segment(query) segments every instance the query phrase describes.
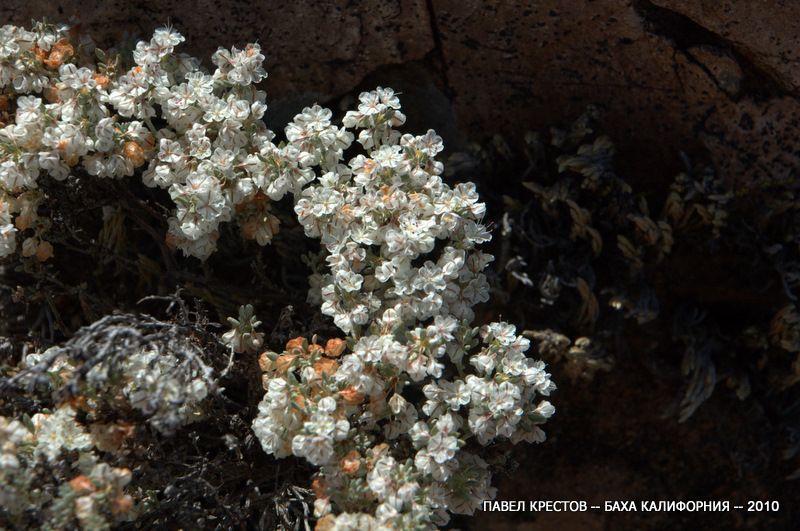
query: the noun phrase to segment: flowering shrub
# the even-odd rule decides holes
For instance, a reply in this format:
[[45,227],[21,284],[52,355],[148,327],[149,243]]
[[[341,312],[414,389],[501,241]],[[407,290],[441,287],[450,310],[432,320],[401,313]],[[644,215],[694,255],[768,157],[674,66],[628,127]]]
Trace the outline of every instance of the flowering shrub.
[[[82,408],[92,411],[111,406],[118,410],[126,409],[135,410],[160,432],[170,434],[180,427],[202,418],[202,402],[216,387],[213,370],[201,358],[202,350],[181,334],[187,332],[154,320],[121,315],[107,316],[83,330],[63,346],[53,347],[42,353],[34,353],[27,356],[24,365],[33,374],[47,374],[46,385],[57,402],[65,391],[74,396],[82,397]],[[20,375],[22,380],[35,380],[24,372]]]
[[144,168],[141,177],[147,186],[166,188],[175,203],[174,217],[169,218],[168,243],[189,255],[205,259],[214,250],[220,223],[236,219],[244,237],[266,245],[278,229],[278,221],[269,211],[269,199],[280,199],[287,191],[296,190],[311,178],[309,170],[298,167],[292,145],[280,149],[269,141],[274,137],[263,121],[265,93],[252,86],[267,76],[261,65],[264,58],[257,43],[243,49],[217,50],[212,59],[217,68],[211,75],[201,72],[199,60],[173,51],[185,38],[170,28],[157,30],[149,42],[139,42],[133,54],[134,66],[126,71],[121,70],[121,59],[98,54],[104,61],[95,65],[68,41],[65,28],[39,24],[31,31],[9,25],[0,29],[0,86],[13,88],[14,99],[3,96],[2,105],[10,123],[0,130],[0,191],[0,258],[16,251],[17,231],[29,234],[22,243],[22,254],[44,261],[52,255],[52,247],[45,239],[48,220],[36,216],[37,178],[44,172],[56,179],[66,179],[79,168],[98,178],[120,178],[133,175],[137,168]]
[[[443,165],[434,158],[442,149],[442,141],[432,130],[423,136],[402,135],[393,128],[405,122],[397,96],[388,88],[361,94],[358,110],[346,113],[343,126],[359,130],[357,138],[365,152],[341,164],[342,149],[331,152],[323,138],[349,137],[327,121],[331,113],[307,108],[287,130],[287,137],[311,139],[298,146],[301,158],[318,167],[319,177],[304,188],[294,208],[307,235],[322,240],[329,270],[313,274],[310,296],[347,336],[346,340],[329,340],[324,347],[299,337],[289,342],[283,354],[267,353],[261,357],[266,392],[253,427],[265,450],[279,457],[295,454],[322,468],[316,481],[316,512],[324,528],[378,527],[419,528],[447,522],[446,510],[470,515],[482,500],[494,497],[487,463],[475,453],[480,446],[499,440],[536,442],[545,439],[539,425],[553,414],[553,406],[536,398],[555,389],[541,362],[524,356],[530,343],[505,322],[472,327],[473,305],[488,300],[488,283],[481,272],[493,258],[475,248],[491,237],[480,221],[485,211],[471,182],[450,187],[441,180]],[[414,396],[425,396],[425,401],[415,403]]]
[[[345,114],[341,127],[332,122],[333,112],[316,105],[304,109],[285,129],[286,142],[273,143],[275,136],[264,124],[265,94],[253,85],[266,77],[258,44],[218,51],[211,58],[217,70],[207,75],[196,59],[174,51],[184,38],[170,28],[157,30],[149,42],[138,42],[130,68],[123,68],[124,58],[96,50],[99,63],[87,55],[91,47],[71,43],[64,28],[38,24],[31,31],[11,26],[0,28],[0,83],[4,124],[0,131],[0,258],[15,254],[21,237],[21,254],[43,263],[58,252],[47,239],[52,220],[38,212],[46,197],[37,190],[43,174],[57,180],[140,176],[145,186],[166,189],[175,206],[167,222],[166,244],[203,261],[215,251],[222,222],[235,222],[243,238],[267,245],[279,230],[274,203],[291,194],[297,219],[308,237],[320,239],[322,250],[310,279],[309,301],[331,318],[344,337],[329,339],[324,346],[297,336],[280,353],[264,352],[259,359],[265,392],[252,427],[264,450],[276,457],[297,456],[320,468],[313,484],[318,529],[385,528],[422,529],[445,523],[449,512],[471,514],[482,500],[494,497],[487,445],[501,441],[538,443],[545,438],[540,426],[555,412],[551,403],[539,399],[555,389],[542,362],[525,356],[530,342],[504,321],[475,327],[473,306],[489,299],[489,286],[483,271],[494,258],[476,248],[492,238],[481,221],[486,211],[472,182],[450,186],[442,180],[442,140],[432,130],[419,137],[396,130],[405,122],[397,95],[387,87],[360,94],[358,109]],[[88,433],[65,398],[83,397],[78,406],[91,422],[102,408],[134,410],[165,436],[202,417],[204,401],[219,389],[198,345],[147,318],[109,315],[62,346],[29,356],[18,381],[47,388],[60,408],[38,424],[34,456],[56,459],[63,449],[85,451],[110,447],[107,424],[95,422]],[[61,497],[74,501],[78,521],[85,523],[102,484],[110,483],[116,500],[127,482],[92,467],[87,479]],[[244,306],[221,340],[236,354],[257,352],[265,340],[251,306]],[[13,444],[23,440],[15,428],[9,437]]]
[[[111,524],[123,522],[132,516],[133,500],[123,489],[131,481],[131,471],[125,468],[115,468],[99,461],[96,455],[88,450],[92,447],[92,437],[84,428],[75,422],[75,411],[66,404],[51,413],[38,413],[31,419],[28,428],[20,421],[0,417],[0,505],[17,528],[26,527],[25,513],[37,508],[47,528],[58,529],[73,527],[76,523],[85,529],[109,529]],[[66,465],[60,458],[68,450],[81,450],[79,461]]]

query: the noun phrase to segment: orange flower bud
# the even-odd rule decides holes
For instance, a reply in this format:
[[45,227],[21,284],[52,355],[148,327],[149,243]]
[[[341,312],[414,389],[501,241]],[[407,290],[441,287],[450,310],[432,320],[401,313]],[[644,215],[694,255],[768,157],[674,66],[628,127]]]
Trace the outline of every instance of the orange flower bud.
[[305,348],[304,347],[306,340],[303,336],[299,336],[290,340],[286,344],[285,350],[290,353],[293,353],[293,350],[297,349],[301,350],[295,354],[300,354],[304,352]]
[[286,373],[289,369],[291,365],[297,357],[297,355],[291,354],[285,354],[278,357],[275,363],[275,369],[277,373],[282,374]]
[[298,407],[303,408],[305,405],[305,398],[303,395],[299,394],[298,395],[294,397],[294,402]]
[[269,202],[269,198],[263,191],[259,190],[256,194],[253,200],[254,204],[259,210],[263,210]]
[[344,389],[339,393],[343,400],[345,404],[352,406],[358,405],[364,402],[365,397],[363,393],[357,391],[355,387],[351,386]]
[[74,49],[70,43],[65,39],[62,39],[53,45],[47,58],[43,61],[46,66],[51,69],[54,70],[58,69],[61,65],[74,55]]
[[335,523],[335,518],[332,514],[328,514],[318,519],[314,529],[317,531],[330,531],[334,529]]
[[273,366],[273,363],[268,354],[271,354],[265,351],[260,355],[258,360],[259,366],[262,372],[267,372],[271,370]]
[[129,512],[133,506],[133,500],[131,496],[127,495],[122,495],[112,500],[111,505],[111,512],[114,514],[120,514]]
[[129,141],[124,144],[123,148],[123,152],[126,158],[137,168],[144,164],[145,160],[144,151],[140,145],[136,142],[132,141]]
[[86,494],[94,491],[95,487],[93,483],[89,477],[85,475],[79,475],[68,482],[70,486],[78,495]]
[[66,400],[65,403],[70,406],[74,409],[79,410],[88,410],[87,399],[83,396],[72,396]]
[[180,242],[180,238],[173,233],[167,232],[165,239],[165,243],[168,248],[172,250],[176,250]]
[[71,153],[65,157],[65,161],[66,163],[69,167],[73,167],[77,165],[80,159],[80,158],[77,154],[73,153]]
[[46,100],[51,103],[56,103],[61,101],[58,89],[54,87],[50,86],[49,87],[45,87],[43,91],[43,95]]
[[37,45],[35,45],[32,50],[34,54],[40,61],[44,61],[47,57],[47,52],[46,52]]
[[339,357],[344,351],[346,347],[346,342],[343,340],[338,338],[334,338],[327,341],[325,347],[325,354],[330,357]]
[[35,254],[36,260],[40,262],[44,262],[51,258],[54,254],[54,250],[52,245],[46,241],[41,241],[38,246]]
[[334,360],[326,358],[322,358],[313,364],[315,372],[318,376],[322,377],[323,374],[330,376],[334,374],[338,369],[338,363]]
[[369,411],[378,416],[382,415],[388,408],[388,404],[387,403],[384,396],[376,396],[374,395],[370,397],[370,402],[368,407]]
[[110,79],[107,75],[99,73],[93,73],[92,77],[99,87],[106,88],[110,83]]
[[339,464],[342,471],[346,474],[350,476],[354,476],[359,471],[361,464],[360,455],[357,450],[352,450],[341,459]]
[[118,422],[107,424],[95,423],[90,426],[90,433],[98,448],[103,451],[110,452],[118,452],[122,447],[126,440],[133,436],[136,428],[134,424]]

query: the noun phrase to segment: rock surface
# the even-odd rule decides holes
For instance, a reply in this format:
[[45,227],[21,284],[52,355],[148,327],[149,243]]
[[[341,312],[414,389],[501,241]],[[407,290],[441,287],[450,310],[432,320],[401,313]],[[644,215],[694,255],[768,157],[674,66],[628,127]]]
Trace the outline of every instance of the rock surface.
[[87,32],[104,45],[116,41],[123,31],[142,37],[168,20],[186,34],[188,52],[206,58],[218,47],[259,40],[267,53],[270,77],[265,84],[272,102],[284,102],[292,113],[311,101],[329,102],[370,85],[385,84],[416,95],[409,115],[436,116],[436,122],[458,119],[445,139],[455,146],[460,138],[481,139],[500,131],[513,142],[527,130],[540,129],[577,117],[589,103],[606,108],[602,128],[618,144],[621,171],[655,193],[680,168],[680,151],[701,160],[710,158],[728,178],[739,183],[768,178],[789,178],[800,168],[798,118],[800,114],[800,3],[772,0],[745,2],[728,0],[601,0],[573,5],[559,0],[408,0],[351,2],[302,0],[288,4],[274,2],[227,2],[172,0],[156,3],[137,0],[92,3],[68,0],[40,4],[21,0],[6,0],[0,7],[0,20],[26,24],[32,18],[63,20],[78,14]]

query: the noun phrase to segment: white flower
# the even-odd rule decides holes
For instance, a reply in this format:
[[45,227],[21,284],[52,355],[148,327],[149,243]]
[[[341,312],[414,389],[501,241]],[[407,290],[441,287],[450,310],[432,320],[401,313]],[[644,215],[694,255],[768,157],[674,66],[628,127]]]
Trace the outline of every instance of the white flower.
[[430,438],[428,442],[427,449],[432,459],[439,464],[443,464],[453,458],[458,448],[458,441],[456,437],[441,433],[437,433]]
[[90,448],[93,444],[90,435],[77,422],[75,418],[75,411],[69,406],[61,406],[52,414],[37,414],[32,417],[32,421],[36,429],[35,434],[36,444],[35,453],[46,457],[48,461],[52,462],[58,457],[62,450],[80,450]]

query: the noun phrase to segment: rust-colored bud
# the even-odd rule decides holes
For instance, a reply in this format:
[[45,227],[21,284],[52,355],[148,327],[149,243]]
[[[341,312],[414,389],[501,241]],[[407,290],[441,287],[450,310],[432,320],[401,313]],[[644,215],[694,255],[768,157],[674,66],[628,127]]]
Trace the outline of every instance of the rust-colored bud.
[[123,146],[123,152],[125,157],[137,168],[143,165],[145,161],[144,151],[140,144],[134,141],[128,141]]
[[95,443],[99,450],[109,452],[119,452],[126,440],[132,437],[136,428],[134,424],[119,422],[109,424],[95,423],[90,426],[90,432]]
[[61,39],[53,45],[47,58],[43,62],[49,69],[56,70],[65,62],[71,58],[74,54],[74,47],[65,39]]
[[37,261],[42,263],[53,257],[54,253],[53,247],[51,243],[46,241],[41,241],[38,246],[35,255]]
[[322,355],[324,352],[324,348],[320,345],[313,343],[308,346],[308,351],[310,355],[319,354],[317,355]]
[[177,249],[180,242],[180,238],[175,234],[171,232],[167,232],[165,239],[165,243],[168,248],[172,250]]
[[32,50],[34,54],[40,61],[44,61],[47,57],[47,52],[46,52],[41,48],[37,45],[35,45]]
[[287,372],[294,361],[298,356],[294,354],[285,354],[278,357],[275,363],[275,369],[278,374],[283,374]]
[[95,487],[93,483],[89,477],[85,475],[80,475],[69,481],[70,487],[74,490],[76,494],[81,495],[89,493],[94,491]]
[[[299,336],[290,340],[286,343],[285,350],[289,353],[300,354],[304,353],[305,349],[304,345],[306,341],[305,337]],[[294,352],[296,350],[299,352]]]
[[133,505],[133,500],[131,496],[127,495],[122,495],[115,498],[111,501],[111,510],[113,514],[123,514],[128,512],[132,509]]
[[107,75],[99,73],[95,73],[91,76],[98,86],[105,88],[110,84],[110,79]]
[[339,357],[344,351],[346,347],[346,342],[343,340],[338,338],[334,338],[327,341],[325,347],[325,354],[330,357]]
[[363,403],[365,396],[364,394],[356,390],[356,387],[351,386],[344,389],[339,393],[343,400],[346,405],[354,406]]
[[52,103],[56,103],[62,101],[59,94],[59,90],[55,87],[49,86],[43,89],[43,95],[46,101]]
[[338,369],[338,363],[334,360],[326,358],[322,358],[314,363],[313,367],[317,376],[323,377],[323,375],[332,376]]
[[301,394],[299,394],[295,396],[293,400],[296,405],[301,408],[305,408],[305,397]]
[[270,201],[268,196],[261,190],[259,190],[254,197],[253,202],[258,209],[262,210],[268,205]]
[[327,489],[328,485],[324,478],[316,477],[312,482],[311,486],[316,498],[327,498]]
[[357,450],[352,450],[341,459],[339,464],[341,469],[346,475],[353,476],[357,474],[361,466],[361,462],[360,455]]
[[261,372],[267,372],[271,370],[274,365],[272,361],[269,356],[269,352],[265,351],[260,354],[258,361]]
[[318,519],[314,529],[317,531],[330,531],[334,529],[335,523],[335,518],[332,514],[328,514]]

